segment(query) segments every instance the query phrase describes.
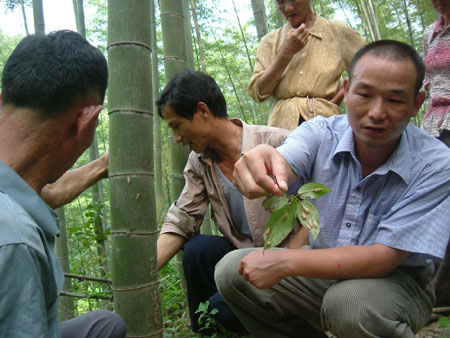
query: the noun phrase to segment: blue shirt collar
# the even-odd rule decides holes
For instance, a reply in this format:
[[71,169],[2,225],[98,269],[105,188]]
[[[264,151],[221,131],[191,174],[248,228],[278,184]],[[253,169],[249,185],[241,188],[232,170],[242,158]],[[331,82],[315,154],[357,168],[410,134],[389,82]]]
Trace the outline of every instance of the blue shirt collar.
[[18,175],[15,171],[2,161],[0,159],[0,190],[9,196],[22,206],[29,215],[35,220],[38,225],[44,232],[47,237],[53,237],[59,234],[59,226],[57,222],[57,217],[53,210],[45,203],[31,186]]
[[[394,172],[401,177],[406,184],[409,184],[411,173],[411,166],[412,160],[410,150],[408,143],[408,137],[406,129],[402,134],[401,139],[399,143],[390,157],[386,162],[376,170],[373,174],[384,175],[390,171]],[[355,143],[353,131],[350,124],[345,131],[334,152],[332,157],[333,159],[340,153],[350,153],[354,161],[359,163],[355,151]]]

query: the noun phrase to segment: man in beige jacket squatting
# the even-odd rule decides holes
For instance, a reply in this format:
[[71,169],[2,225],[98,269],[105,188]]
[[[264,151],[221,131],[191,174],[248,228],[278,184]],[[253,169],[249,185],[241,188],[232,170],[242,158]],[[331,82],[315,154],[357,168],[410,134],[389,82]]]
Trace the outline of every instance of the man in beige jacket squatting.
[[[232,185],[232,175],[235,163],[242,153],[259,144],[280,145],[289,132],[275,127],[248,125],[240,120],[228,118],[225,99],[219,87],[213,78],[202,72],[187,71],[179,74],[170,81],[157,100],[158,112],[166,121],[173,131],[176,142],[181,142],[192,150],[184,171],[185,186],[177,201],[173,203],[169,210],[158,241],[158,267],[163,267],[180,249],[184,250],[183,264],[188,290],[188,299],[192,330],[204,332],[198,322],[198,316],[195,312],[201,302],[209,301],[211,309],[218,308],[217,320],[227,329],[238,332],[245,330],[218,292],[214,280],[214,266],[227,253],[235,249],[262,246],[264,242],[264,229],[270,214],[261,204],[264,199],[248,200]],[[199,234],[201,224],[210,203],[212,216],[216,225],[223,236],[203,235]],[[289,245],[294,246],[297,241],[302,241],[300,234]]]

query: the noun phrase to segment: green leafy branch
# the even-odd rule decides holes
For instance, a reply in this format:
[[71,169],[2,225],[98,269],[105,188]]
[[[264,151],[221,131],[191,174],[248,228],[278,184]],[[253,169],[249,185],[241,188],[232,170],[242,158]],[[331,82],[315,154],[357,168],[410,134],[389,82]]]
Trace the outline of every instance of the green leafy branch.
[[292,230],[298,219],[303,226],[313,234],[314,239],[318,236],[320,229],[319,213],[317,209],[307,198],[318,198],[332,191],[325,185],[318,183],[312,182],[306,184],[299,188],[297,195],[283,196],[274,195],[268,198],[263,202],[263,206],[272,212],[272,214],[267,224],[264,236],[265,242],[264,249],[269,249],[276,246],[284,240]]

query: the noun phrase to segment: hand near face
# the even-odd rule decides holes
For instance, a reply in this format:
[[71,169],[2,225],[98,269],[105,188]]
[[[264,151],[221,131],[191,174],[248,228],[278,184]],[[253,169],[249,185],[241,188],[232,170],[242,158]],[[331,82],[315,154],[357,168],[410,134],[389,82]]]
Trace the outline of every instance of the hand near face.
[[283,43],[282,48],[280,53],[284,56],[291,58],[305,47],[309,40],[309,33],[304,23],[297,28],[294,28],[289,31]]
[[236,163],[233,172],[235,186],[240,190],[242,194],[248,198],[252,199],[275,194],[282,195],[288,190],[288,182],[294,181],[295,175],[287,162],[276,149],[268,145],[260,145],[244,153]]
[[241,262],[239,269],[239,274],[243,276],[244,280],[249,282],[256,287],[260,289],[267,289],[279,283],[286,276],[283,272],[283,264],[281,263],[283,260],[283,250],[267,250],[263,252],[262,247],[248,254]]

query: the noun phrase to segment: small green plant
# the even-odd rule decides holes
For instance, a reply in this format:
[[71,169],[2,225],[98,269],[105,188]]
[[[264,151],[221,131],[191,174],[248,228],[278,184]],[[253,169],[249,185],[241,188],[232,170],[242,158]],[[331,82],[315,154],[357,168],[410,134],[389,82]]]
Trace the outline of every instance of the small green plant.
[[200,314],[198,321],[202,328],[202,331],[205,332],[204,337],[217,338],[224,338],[237,337],[233,333],[227,330],[216,320],[215,315],[220,311],[217,309],[210,309],[210,302],[206,301],[205,303],[200,303],[196,313]]
[[320,183],[311,182],[306,184],[299,188],[297,195],[287,196],[281,196],[275,195],[268,198],[263,202],[263,206],[272,212],[272,214],[267,224],[264,236],[265,240],[264,249],[269,249],[278,245],[292,230],[296,223],[297,218],[301,224],[313,234],[315,239],[320,231],[320,226],[319,213],[317,209],[307,198],[318,198],[330,192],[331,189]]
[[441,337],[442,338],[450,338],[450,316],[448,317],[443,317],[439,318],[439,323],[443,329],[443,331]]

